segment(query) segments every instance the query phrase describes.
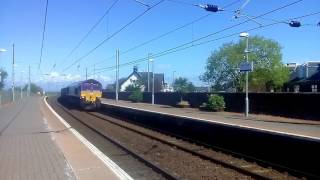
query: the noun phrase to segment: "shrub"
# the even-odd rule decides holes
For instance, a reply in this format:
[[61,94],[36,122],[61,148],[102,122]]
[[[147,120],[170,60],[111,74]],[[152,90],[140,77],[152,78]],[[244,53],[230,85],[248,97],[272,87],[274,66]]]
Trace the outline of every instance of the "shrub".
[[140,89],[137,89],[133,91],[129,97],[129,100],[133,102],[139,102],[143,100],[143,95]]
[[208,109],[214,111],[223,111],[225,107],[225,105],[224,98],[221,96],[214,94],[216,95],[210,95],[208,101],[207,105],[206,103]]
[[184,108],[189,108],[190,106],[189,102],[187,101],[182,101],[184,100],[181,101],[177,103],[177,107]]

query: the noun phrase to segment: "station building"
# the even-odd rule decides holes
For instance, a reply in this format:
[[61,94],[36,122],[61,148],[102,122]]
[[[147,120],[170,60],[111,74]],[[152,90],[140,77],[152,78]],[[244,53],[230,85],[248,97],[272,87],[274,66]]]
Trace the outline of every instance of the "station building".
[[288,63],[287,66],[290,70],[290,78],[288,82],[284,84],[284,91],[287,92],[320,92],[320,61],[309,61],[303,64],[293,63]]

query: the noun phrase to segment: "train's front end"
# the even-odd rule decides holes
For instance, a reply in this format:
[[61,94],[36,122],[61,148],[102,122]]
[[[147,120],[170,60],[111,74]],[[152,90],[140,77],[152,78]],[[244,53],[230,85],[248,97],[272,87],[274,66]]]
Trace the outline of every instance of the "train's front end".
[[87,80],[82,82],[81,84],[81,88],[80,97],[81,101],[80,103],[82,108],[88,110],[92,110],[100,108],[101,103],[100,99],[102,96],[102,87],[101,83],[95,80],[91,79],[92,80]]

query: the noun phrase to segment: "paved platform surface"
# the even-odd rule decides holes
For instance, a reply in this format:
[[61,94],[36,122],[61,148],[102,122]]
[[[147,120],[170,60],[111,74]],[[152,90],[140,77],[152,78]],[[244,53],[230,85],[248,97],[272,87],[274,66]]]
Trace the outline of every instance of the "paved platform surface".
[[42,180],[44,179],[53,180],[76,179],[71,169],[67,163],[61,151],[60,150],[51,138],[50,134],[46,133],[47,128],[42,118],[42,115],[39,108],[39,98],[32,98],[28,99],[24,99],[13,104],[11,104],[0,109],[0,169],[1,179],[11,180],[18,179]]
[[30,97],[6,106],[0,109],[0,179],[11,180],[21,179],[26,180],[40,180],[47,179],[45,180],[99,179],[119,179],[119,177],[111,170],[78,139],[71,132],[71,128],[66,128],[50,110],[46,105],[42,97]]
[[193,119],[210,121],[218,123],[222,123],[231,125],[240,126],[246,128],[251,128],[287,134],[320,140],[320,121],[312,121],[300,119],[296,119],[273,116],[265,115],[251,115],[247,118],[243,115],[239,113],[219,112],[208,112],[200,111],[194,108],[177,108],[169,106],[163,105],[153,105],[146,103],[132,103],[128,101],[116,101],[112,99],[106,99],[102,98],[102,104],[106,104],[125,107],[137,109],[151,112],[169,114],[169,115],[180,116],[188,117]]

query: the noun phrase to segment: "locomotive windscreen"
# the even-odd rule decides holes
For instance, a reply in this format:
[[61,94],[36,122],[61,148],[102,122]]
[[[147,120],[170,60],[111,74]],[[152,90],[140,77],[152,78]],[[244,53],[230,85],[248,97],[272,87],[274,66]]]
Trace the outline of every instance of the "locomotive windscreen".
[[82,86],[82,90],[92,90],[90,91],[94,90],[101,91],[101,86],[99,84],[87,83],[83,83]]

